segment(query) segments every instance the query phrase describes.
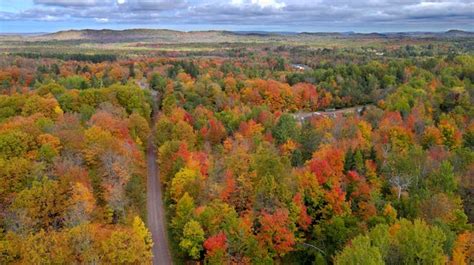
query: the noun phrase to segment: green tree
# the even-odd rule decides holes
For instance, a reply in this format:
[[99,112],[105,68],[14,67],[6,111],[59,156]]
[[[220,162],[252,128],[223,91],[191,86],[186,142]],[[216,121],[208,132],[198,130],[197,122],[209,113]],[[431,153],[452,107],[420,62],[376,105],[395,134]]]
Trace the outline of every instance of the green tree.
[[164,93],[165,89],[167,84],[166,79],[159,74],[157,73],[153,73],[150,79],[150,88],[157,91],[161,93]]
[[382,256],[383,257],[387,257],[387,256],[390,252],[390,246],[391,242],[389,230],[389,226],[385,224],[380,224],[376,226],[369,232],[369,236],[371,241],[371,245],[377,247]]
[[[403,264],[412,265],[445,264],[446,258],[443,248],[446,237],[440,228],[426,224],[424,221],[418,219],[413,222],[405,219],[403,219],[389,227],[384,224],[380,224],[373,229],[366,235],[360,235],[353,239],[351,244],[345,247],[343,251],[336,256],[336,264],[383,264],[379,258],[381,257],[385,264]],[[365,258],[369,262],[375,262],[371,263],[360,262]],[[363,252],[364,248],[366,253]]]
[[64,87],[61,85],[54,82],[49,82],[49,83],[41,85],[37,90],[38,94],[43,96],[49,94],[47,93],[51,93],[56,97],[57,97],[62,94],[66,91]]
[[144,147],[151,131],[149,127],[149,125],[146,119],[142,116],[135,112],[129,116],[128,123],[128,127],[130,131],[131,136],[134,137],[135,140],[139,139]]
[[32,141],[31,137],[27,134],[21,131],[17,130],[11,130],[13,131],[0,132],[0,157],[7,158],[17,157],[24,156],[29,149]]
[[370,240],[368,236],[358,236],[352,240],[350,246],[346,247],[343,251],[336,256],[335,261],[335,265],[362,265],[360,264],[369,265],[381,265],[385,264],[379,250],[379,248],[372,246]]
[[363,155],[360,149],[358,149],[354,154],[354,159],[355,169],[361,174],[365,173],[364,172],[364,160]]
[[184,167],[179,171],[171,181],[171,185],[169,190],[172,199],[177,202],[178,200],[182,198],[185,192],[190,194],[193,198],[197,198],[200,191],[200,179],[201,177],[198,171]]
[[114,85],[109,88],[116,93],[116,97],[120,105],[126,109],[127,113],[131,114],[135,111],[141,115],[145,118],[150,117],[151,111],[151,107],[148,101],[148,96],[143,89],[139,88],[138,86],[134,85],[126,84],[128,85]]
[[74,76],[70,76],[63,78],[62,77],[59,81],[59,83],[67,89],[78,89],[82,90],[86,89],[90,87],[89,81],[83,77],[78,75],[72,75]]
[[265,207],[273,207],[280,202],[286,201],[290,196],[288,188],[290,172],[287,170],[291,167],[288,160],[283,157],[278,156],[273,146],[262,144],[258,149],[256,154],[253,155],[251,165],[255,171],[257,176],[255,185],[256,191],[255,195],[257,200],[257,207],[267,208]]
[[201,255],[201,252],[203,249],[202,243],[204,242],[204,232],[199,222],[194,220],[190,220],[184,227],[183,234],[182,238],[179,244],[182,250],[186,251],[189,256],[194,259],[199,259]]
[[396,242],[395,246],[401,258],[402,264],[444,264],[445,260],[445,256],[443,250],[443,244],[446,238],[440,228],[428,225],[423,221],[418,219],[413,222],[403,219],[399,222],[400,228],[395,235]]
[[449,161],[445,160],[441,164],[437,172],[433,174],[433,175],[430,179],[430,183],[432,187],[440,191],[448,193],[452,193],[456,191],[458,186],[457,181],[454,174],[454,168]]
[[314,236],[318,241],[319,245],[324,249],[327,254],[327,258],[335,254],[338,250],[342,249],[344,245],[348,242],[350,238],[354,237],[359,231],[357,227],[357,219],[352,216],[336,216],[331,219],[321,223],[315,227]]
[[177,105],[177,99],[174,94],[169,94],[165,96],[162,101],[162,108],[164,112],[166,115],[170,115],[173,111],[174,107],[175,109]]
[[303,161],[307,161],[307,160],[311,159],[312,155],[316,149],[317,149],[320,144],[323,137],[323,134],[316,130],[313,125],[309,122],[305,122],[302,127],[300,135],[298,139],[298,143],[300,144],[301,148],[300,147]]
[[286,142],[287,140],[291,139],[295,140],[298,139],[299,132],[299,128],[295,119],[289,114],[282,114],[272,131],[273,136],[275,137],[276,141],[278,144],[282,144]]
[[175,230],[175,234],[180,235],[182,234],[185,224],[193,217],[194,209],[195,207],[193,198],[186,192],[185,193],[178,202],[177,201],[175,214],[171,221],[171,227]]

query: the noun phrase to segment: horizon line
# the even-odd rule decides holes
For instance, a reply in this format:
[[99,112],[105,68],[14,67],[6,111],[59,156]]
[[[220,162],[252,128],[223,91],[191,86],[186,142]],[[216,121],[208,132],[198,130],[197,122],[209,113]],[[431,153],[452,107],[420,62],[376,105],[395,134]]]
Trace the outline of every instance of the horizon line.
[[317,33],[338,33],[367,34],[408,33],[445,33],[453,31],[459,31],[469,33],[474,33],[474,31],[459,29],[455,28],[446,30],[432,31],[414,30],[416,31],[366,31],[368,32],[350,30],[344,31],[303,31],[271,30],[237,30],[215,29],[190,30],[188,31],[184,30],[180,30],[168,28],[159,28],[131,27],[129,28],[120,29],[106,28],[83,28],[77,29],[73,28],[61,30],[53,31],[27,32],[4,32],[0,31],[0,35],[27,35],[36,34],[40,35],[45,34],[51,34],[63,32],[74,31],[106,31],[104,30],[113,31],[142,30],[162,30],[180,32],[187,33],[217,31],[215,32],[254,33],[286,33],[301,34],[308,33],[312,34]]

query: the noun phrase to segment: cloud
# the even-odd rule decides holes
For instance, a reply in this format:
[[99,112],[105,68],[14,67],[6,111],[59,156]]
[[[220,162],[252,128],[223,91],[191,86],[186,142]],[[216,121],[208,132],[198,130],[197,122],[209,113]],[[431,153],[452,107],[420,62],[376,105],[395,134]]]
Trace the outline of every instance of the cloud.
[[186,2],[183,0],[130,0],[126,0],[125,2],[124,0],[124,5],[128,10],[135,11],[153,11],[160,10],[162,11],[176,9],[186,7]]
[[59,6],[66,7],[75,6],[79,7],[94,6],[102,4],[105,4],[110,1],[90,0],[34,0],[35,4],[51,6]]
[[109,21],[109,19],[107,18],[95,18],[95,21],[102,23],[105,23]]
[[191,25],[207,25],[211,28],[221,25],[230,27],[263,28],[278,28],[299,31],[315,29],[322,29],[343,28],[352,29],[372,27],[377,28],[385,28],[396,27],[408,30],[428,28],[464,28],[471,29],[474,24],[474,2],[470,0],[298,0],[144,0],[34,0],[34,5],[20,11],[12,12],[2,11],[0,6],[0,20],[21,21],[25,20],[36,21],[72,21],[131,25],[136,24],[160,25],[164,24]]
[[274,0],[231,0],[231,4],[238,7],[247,6],[249,5],[261,8],[269,8],[280,9],[286,6],[285,2],[281,2]]

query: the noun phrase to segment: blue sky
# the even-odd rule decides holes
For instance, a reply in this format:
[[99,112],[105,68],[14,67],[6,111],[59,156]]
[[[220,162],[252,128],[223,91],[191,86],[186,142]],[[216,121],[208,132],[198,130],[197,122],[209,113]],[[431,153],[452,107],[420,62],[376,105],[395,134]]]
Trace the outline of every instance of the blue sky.
[[0,0],[0,32],[13,33],[52,32],[62,30],[92,28],[90,29],[163,28],[187,31],[212,29],[239,30],[296,31],[326,32],[339,31],[372,32],[415,31],[443,31],[451,29],[458,29],[474,31],[474,1],[470,0],[199,0],[26,0]]

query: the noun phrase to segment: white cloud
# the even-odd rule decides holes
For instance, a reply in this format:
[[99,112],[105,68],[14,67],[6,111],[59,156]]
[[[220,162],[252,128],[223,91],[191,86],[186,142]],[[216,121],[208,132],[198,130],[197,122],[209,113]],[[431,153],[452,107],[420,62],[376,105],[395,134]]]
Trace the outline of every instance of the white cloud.
[[109,20],[108,18],[95,18],[95,21],[102,23],[106,23],[110,21]]
[[41,17],[40,20],[45,21],[58,21],[59,19],[59,18],[54,16],[48,15]]
[[287,5],[283,2],[279,2],[275,0],[232,0],[231,3],[233,5],[239,7],[247,6],[251,5],[256,6],[260,8],[267,8],[280,9],[286,6]]
[[252,4],[255,4],[263,8],[269,7],[273,8],[278,9],[282,8],[286,6],[286,4],[282,2],[278,2],[274,0],[251,0]]
[[231,3],[232,5],[239,6],[244,4],[244,1],[242,0],[232,0]]

